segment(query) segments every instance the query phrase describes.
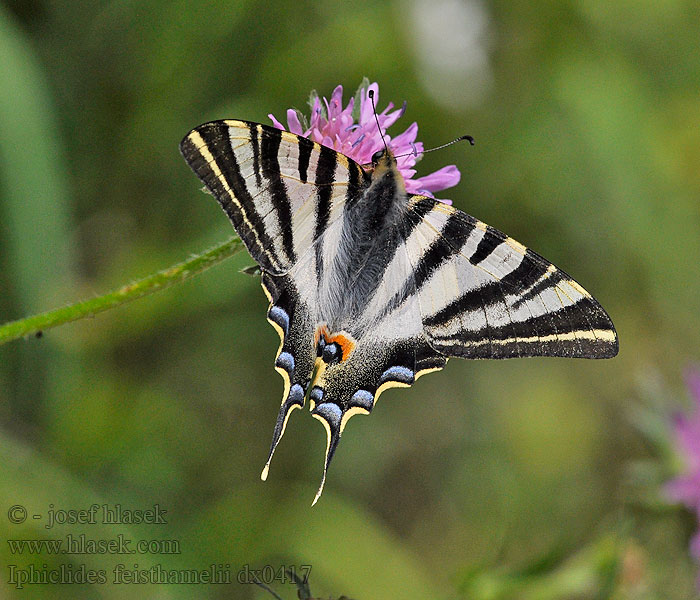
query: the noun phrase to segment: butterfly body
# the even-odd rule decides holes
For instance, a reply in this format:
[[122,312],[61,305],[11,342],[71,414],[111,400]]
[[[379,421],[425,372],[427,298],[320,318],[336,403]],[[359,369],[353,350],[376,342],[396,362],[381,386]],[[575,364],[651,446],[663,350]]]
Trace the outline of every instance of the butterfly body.
[[407,193],[404,180],[389,149],[378,153],[367,170],[342,154],[297,135],[259,124],[241,121],[217,121],[195,128],[183,141],[180,148],[186,160],[221,205],[262,271],[262,284],[269,299],[268,319],[280,334],[281,342],[275,365],[286,384],[263,479],[292,410],[303,407],[307,396],[313,416],[322,422],[328,433],[324,476],[347,421],[354,414],[369,414],[384,388],[411,385],[422,374],[442,368],[450,356],[470,358],[505,358],[537,355],[600,358],[617,354],[617,337],[608,315],[578,283],[534,252],[499,231],[435,199]]

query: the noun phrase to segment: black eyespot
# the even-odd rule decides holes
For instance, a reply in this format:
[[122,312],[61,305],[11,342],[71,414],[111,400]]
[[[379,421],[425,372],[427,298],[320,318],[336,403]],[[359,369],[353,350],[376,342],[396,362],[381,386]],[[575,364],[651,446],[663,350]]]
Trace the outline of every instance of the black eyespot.
[[322,351],[322,360],[328,365],[339,363],[342,357],[342,350],[338,343],[332,342],[334,343],[326,344]]
[[372,162],[374,165],[378,164],[379,160],[381,160],[385,153],[385,150],[380,150],[376,152],[375,152],[372,157]]

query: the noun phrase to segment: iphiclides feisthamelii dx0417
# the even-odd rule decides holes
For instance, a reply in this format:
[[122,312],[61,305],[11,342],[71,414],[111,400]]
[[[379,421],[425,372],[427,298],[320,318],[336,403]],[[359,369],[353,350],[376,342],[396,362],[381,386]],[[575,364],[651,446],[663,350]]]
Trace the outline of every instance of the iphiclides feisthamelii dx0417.
[[375,148],[371,164],[361,165],[347,155],[299,134],[248,121],[224,120],[205,123],[187,134],[180,146],[183,157],[220,204],[262,272],[262,286],[269,299],[268,319],[282,339],[274,365],[285,381],[283,397],[262,479],[266,479],[271,459],[293,409],[302,408],[308,396],[312,415],[321,421],[328,435],[322,481],[314,502],[320,497],[328,467],[346,424],[354,414],[370,414],[381,392],[390,387],[408,387],[424,374],[442,369],[450,356],[475,359],[541,356],[608,358],[618,354],[618,339],[613,325],[605,310],[583,287],[544,258],[498,230],[432,197],[408,192],[390,143]]

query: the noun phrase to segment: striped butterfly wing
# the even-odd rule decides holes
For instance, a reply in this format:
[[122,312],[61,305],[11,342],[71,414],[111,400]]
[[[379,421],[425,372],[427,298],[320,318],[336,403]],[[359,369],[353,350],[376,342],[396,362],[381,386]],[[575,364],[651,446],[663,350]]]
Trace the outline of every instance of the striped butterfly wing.
[[[268,319],[282,338],[274,366],[284,379],[285,389],[262,479],[266,479],[271,458],[284,432],[289,415],[309,398],[313,415],[323,423],[328,435],[321,493],[327,469],[348,419],[355,414],[369,414],[384,388],[410,385],[422,374],[442,368],[450,356],[469,358],[502,358],[538,355],[601,358],[617,354],[617,337],[608,315],[580,285],[541,257],[505,235],[458,210],[430,198],[407,195],[392,157],[387,153],[371,175],[343,155],[300,136],[256,123],[226,120],[204,124],[190,132],[180,145],[183,156],[221,205],[263,273],[262,285],[270,301]],[[325,354],[332,347],[341,360]]]
[[[252,122],[225,120],[202,124],[183,138],[180,148],[184,158],[222,207],[252,256],[262,268],[262,286],[270,301],[268,320],[278,332],[281,340],[274,367],[283,376],[285,387],[268,458],[261,478],[266,479],[272,456],[284,432],[291,412],[302,407],[317,364],[317,330],[324,317],[321,310],[322,302],[337,294],[330,275],[337,260],[337,247],[339,231],[347,200],[360,196],[367,185],[367,176],[355,162],[329,148],[288,132]],[[320,401],[315,414],[340,434],[340,423],[333,420],[333,416]],[[328,461],[333,455],[329,440]]]
[[316,244],[328,225],[342,213],[345,197],[353,195],[362,183],[363,173],[358,165],[343,155],[300,136],[256,123],[231,120],[222,120],[204,124],[196,128],[183,139],[179,148],[187,162],[218,201],[252,256],[266,272],[278,275],[288,272],[303,254]]
[[618,353],[618,340],[612,321],[597,301],[573,279],[536,253],[492,227],[454,208],[427,198],[412,197],[410,218],[422,221],[407,246],[415,272],[413,288],[419,299],[424,329],[431,346],[444,355],[468,358],[504,358],[538,356],[554,356],[584,358],[610,358]]

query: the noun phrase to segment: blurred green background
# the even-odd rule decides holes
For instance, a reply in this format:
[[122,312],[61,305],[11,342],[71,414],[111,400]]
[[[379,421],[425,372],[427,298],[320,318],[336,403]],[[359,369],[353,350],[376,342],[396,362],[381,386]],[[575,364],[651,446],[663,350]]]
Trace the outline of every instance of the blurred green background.
[[[309,508],[320,478],[326,433],[306,412],[294,412],[266,483],[260,482],[283,386],[272,367],[279,338],[265,320],[267,302],[256,280],[238,272],[253,262],[244,252],[187,283],[103,314],[0,347],[0,598],[272,598],[263,590],[234,581],[242,566],[312,565],[310,588],[317,596],[416,599],[691,598],[696,571],[686,551],[693,518],[658,502],[656,487],[668,461],[639,429],[640,420],[664,442],[663,416],[686,399],[681,374],[700,354],[700,4],[695,0],[588,0],[559,2],[424,0],[341,3],[238,1],[65,2],[48,0],[4,0],[0,5],[0,322],[90,297],[173,264],[232,235],[230,224],[178,154],[178,142],[192,127],[216,117],[266,122],[292,106],[302,109],[312,87],[327,96],[342,83],[349,98],[364,75],[380,84],[379,107],[408,100],[407,114],[391,132],[395,134],[416,120],[427,148],[469,132],[478,142],[425,155],[419,175],[453,163],[463,172],[459,187],[437,194],[538,251],[579,280],[609,311],[620,333],[620,355],[612,361],[530,360],[482,362],[451,361],[444,372],[421,379],[412,389],[386,392],[371,417],[354,419],[346,431],[320,502]],[[111,574],[116,564],[191,570],[230,564],[232,585],[30,585],[19,591],[9,583],[12,568],[57,569],[69,562]],[[182,549],[178,555],[13,555],[6,539],[62,539],[82,533],[90,538],[175,539]],[[145,510],[157,503],[168,512],[166,525],[45,525],[48,509],[85,509],[95,502]],[[6,510],[16,503],[44,519],[11,524]],[[283,598],[295,598],[293,586],[271,583]]]

